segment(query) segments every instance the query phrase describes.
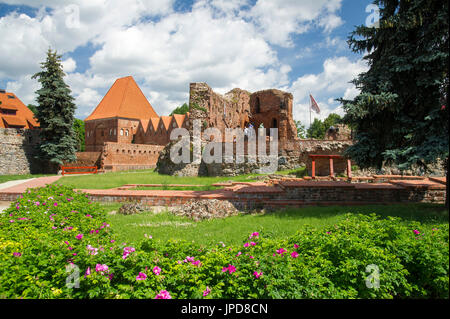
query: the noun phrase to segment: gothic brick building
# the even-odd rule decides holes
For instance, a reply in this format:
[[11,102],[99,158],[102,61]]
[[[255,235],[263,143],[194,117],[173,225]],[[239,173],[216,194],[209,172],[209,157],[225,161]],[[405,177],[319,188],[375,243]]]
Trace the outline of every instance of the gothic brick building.
[[86,140],[86,151],[91,152],[101,151],[105,142],[109,142],[127,144],[145,144],[164,145],[168,143],[171,130],[176,127],[180,127],[184,125],[186,116],[163,116],[159,117],[136,83],[132,76],[129,76],[117,79],[104,97],[95,109],[92,114],[85,119]]

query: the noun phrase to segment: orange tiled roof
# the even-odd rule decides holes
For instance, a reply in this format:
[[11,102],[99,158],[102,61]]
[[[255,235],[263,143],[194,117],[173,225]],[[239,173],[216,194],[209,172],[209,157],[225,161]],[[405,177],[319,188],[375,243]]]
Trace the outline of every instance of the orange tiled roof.
[[148,131],[148,127],[150,120],[148,119],[141,119],[140,121],[140,125],[141,125],[144,132],[146,133]]
[[160,120],[160,118],[158,117],[152,117],[150,120],[150,125],[154,126],[153,127],[153,131],[157,131]]
[[[0,108],[7,110],[16,110],[16,115],[8,114],[0,114],[0,127],[4,128],[9,126],[7,125],[22,126],[27,129],[35,127],[39,127],[38,122],[34,119],[34,115],[32,111],[26,106],[23,103],[15,94],[10,92],[0,93]],[[8,96],[12,96],[14,98],[9,98]]]
[[172,116],[162,116],[160,117],[162,122],[163,122],[165,128],[167,131],[170,127],[170,124],[172,120]]
[[6,122],[7,125],[12,126],[18,126],[25,127],[27,124],[25,120],[19,117],[12,115],[2,115],[2,118],[4,122]]
[[87,121],[97,119],[116,117],[120,117],[136,119],[147,119],[158,116],[151,105],[146,98],[135,81],[132,76],[129,76],[117,79],[106,94],[93,112],[84,120]]
[[176,122],[178,127],[181,128],[186,117],[186,115],[184,114],[173,114],[173,117]]

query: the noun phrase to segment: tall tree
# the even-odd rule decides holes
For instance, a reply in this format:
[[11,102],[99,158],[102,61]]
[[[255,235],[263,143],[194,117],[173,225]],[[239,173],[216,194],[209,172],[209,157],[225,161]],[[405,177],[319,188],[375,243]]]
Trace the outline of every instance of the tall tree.
[[40,146],[40,158],[48,161],[54,165],[54,169],[59,165],[66,161],[76,161],[75,155],[77,144],[76,136],[73,129],[75,107],[74,99],[71,95],[71,91],[63,80],[64,74],[61,62],[61,56],[49,49],[47,53],[46,61],[41,63],[41,67],[42,71],[33,75],[32,78],[37,78],[41,85],[40,89],[36,91],[38,104],[35,116],[40,124],[40,133],[42,142]]
[[74,120],[73,128],[75,132],[77,140],[77,151],[82,152],[86,151],[85,150],[85,125],[84,121],[76,118]]
[[170,116],[174,114],[187,114],[185,113],[189,112],[189,107],[187,103],[184,103],[183,105],[176,108],[170,113]]
[[443,0],[378,0],[373,2],[380,7],[380,19],[378,27],[359,26],[351,34],[348,41],[349,45],[354,52],[365,53],[364,59],[368,62],[369,70],[359,75],[353,82],[362,92],[353,100],[340,99],[346,112],[345,121],[354,125],[357,142],[346,152],[362,167],[374,166],[381,167],[384,162],[397,164],[403,170],[414,164],[425,167],[439,158],[446,161],[448,177],[448,120],[449,114],[447,104],[449,77],[448,70],[449,44],[448,2]]
[[325,127],[323,122],[319,119],[315,118],[313,122],[307,130],[307,137],[311,139],[323,139],[325,135]]
[[330,113],[327,118],[323,121],[325,130],[325,134],[330,127],[340,123],[341,119],[341,116],[335,113]]

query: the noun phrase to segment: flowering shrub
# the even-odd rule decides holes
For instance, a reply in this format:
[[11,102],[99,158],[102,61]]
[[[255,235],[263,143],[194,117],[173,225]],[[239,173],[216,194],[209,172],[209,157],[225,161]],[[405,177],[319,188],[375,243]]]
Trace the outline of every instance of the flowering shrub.
[[[431,227],[416,223],[406,224],[395,218],[380,219],[375,216],[351,215],[336,225],[327,229],[304,227],[295,235],[281,240],[271,238],[259,230],[244,235],[242,245],[228,247],[223,242],[209,248],[186,242],[171,240],[159,245],[148,235],[138,243],[118,243],[104,213],[96,203],[91,203],[85,195],[60,186],[48,186],[40,189],[31,189],[0,216],[0,298],[150,298],[154,299],[187,298],[385,298],[448,297],[449,285],[449,245],[448,224]],[[370,286],[367,281],[372,273],[366,271],[368,265],[375,265],[379,274],[379,287]]]

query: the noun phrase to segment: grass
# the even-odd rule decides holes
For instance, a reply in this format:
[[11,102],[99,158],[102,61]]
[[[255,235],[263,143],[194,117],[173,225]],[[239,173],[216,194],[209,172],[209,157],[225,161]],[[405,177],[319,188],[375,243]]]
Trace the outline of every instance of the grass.
[[4,183],[8,181],[18,180],[34,178],[48,176],[54,176],[50,174],[24,174],[22,175],[0,175],[0,183]]
[[99,174],[72,176],[65,176],[59,179],[56,183],[60,185],[64,185],[78,189],[106,189],[118,187],[128,184],[185,184],[210,186],[214,183],[232,181],[254,181],[256,174],[252,175],[242,175],[234,177],[183,177],[167,175],[162,175],[152,170],[142,170],[138,171],[114,172]]
[[[208,220],[197,222],[187,218],[176,216],[166,211],[158,214],[150,213],[145,213],[134,215],[108,215],[108,221],[115,232],[118,240],[128,243],[134,243],[144,238],[144,234],[152,235],[155,241],[164,241],[171,239],[179,239],[195,242],[199,244],[208,245],[223,242],[227,245],[234,244],[238,245],[251,233],[255,231],[261,231],[267,236],[282,238],[294,234],[305,225],[310,225],[319,229],[334,225],[340,220],[344,218],[346,213],[355,213],[368,214],[375,213],[385,218],[389,216],[399,217],[405,222],[419,221],[431,229],[433,226],[449,222],[448,212],[443,205],[425,204],[399,204],[390,206],[378,205],[373,205],[342,207],[338,206],[318,207],[308,207],[292,209],[270,213],[251,214],[218,219]],[[119,210],[120,204],[104,204],[105,211]]]
[[299,178],[302,177],[306,176],[308,175],[306,167],[302,167],[298,168],[289,170],[284,170],[278,171],[274,174],[283,175],[294,175]]

